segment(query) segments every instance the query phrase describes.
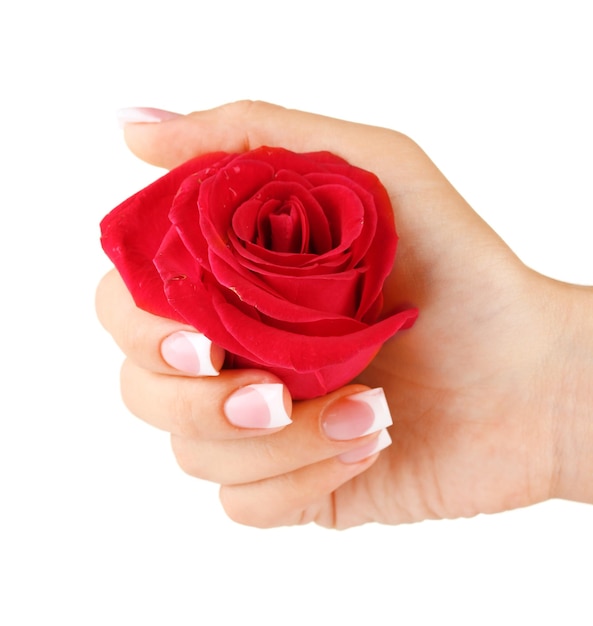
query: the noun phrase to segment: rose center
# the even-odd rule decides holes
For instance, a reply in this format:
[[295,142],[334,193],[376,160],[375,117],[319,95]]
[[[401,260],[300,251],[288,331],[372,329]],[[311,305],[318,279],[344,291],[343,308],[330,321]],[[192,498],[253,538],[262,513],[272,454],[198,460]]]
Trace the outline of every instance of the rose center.
[[274,201],[266,203],[259,214],[257,234],[255,243],[269,250],[284,253],[303,253],[308,251],[308,223],[303,205],[298,198],[293,197],[286,201]]

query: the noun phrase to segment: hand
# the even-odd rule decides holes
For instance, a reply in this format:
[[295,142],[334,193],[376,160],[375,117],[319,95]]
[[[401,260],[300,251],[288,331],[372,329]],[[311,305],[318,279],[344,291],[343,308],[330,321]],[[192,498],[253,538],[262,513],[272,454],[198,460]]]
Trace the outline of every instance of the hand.
[[[173,448],[180,465],[190,474],[220,483],[222,503],[230,517],[248,525],[271,526],[309,522],[343,528],[371,521],[395,523],[496,512],[556,497],[593,501],[593,490],[587,479],[593,469],[588,454],[578,452],[592,438],[590,377],[593,336],[590,289],[557,283],[528,270],[464,201],[416,144],[406,137],[389,130],[353,124],[264,104],[246,102],[148,124],[126,124],[125,131],[129,146],[141,159],[169,169],[198,154],[218,150],[237,152],[267,144],[298,151],[329,150],[378,175],[391,195],[400,238],[397,263],[386,287],[387,305],[408,302],[421,309],[415,328],[399,334],[385,346],[356,383],[325,397],[292,404],[284,391],[284,408],[293,420],[288,426],[281,416],[268,429],[229,421],[232,394],[251,384],[281,383],[263,371],[224,371],[217,377],[189,377],[163,360],[163,340],[180,330],[193,330],[136,309],[117,274],[111,272],[98,287],[97,306],[100,319],[128,356],[121,375],[125,404],[142,419],[171,433]],[[393,445],[376,454],[385,443],[384,417],[376,410],[376,430],[367,435],[335,429],[361,392],[369,388],[383,387],[396,424],[390,429]],[[213,347],[212,358],[216,366],[221,357]]]

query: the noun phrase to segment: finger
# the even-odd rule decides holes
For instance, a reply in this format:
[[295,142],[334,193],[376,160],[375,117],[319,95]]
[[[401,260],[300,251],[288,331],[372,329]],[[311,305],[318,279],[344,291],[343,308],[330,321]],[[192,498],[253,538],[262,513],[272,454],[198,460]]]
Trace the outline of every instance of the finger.
[[225,352],[189,326],[145,312],[137,307],[119,274],[113,269],[100,280],[96,295],[96,310],[100,321],[126,355],[139,366],[155,372],[201,376],[210,376],[217,375],[223,363]]
[[[357,386],[349,386],[325,397],[294,404],[292,413],[293,423],[285,429],[265,436],[249,439],[230,439],[218,441],[172,436],[172,447],[180,467],[190,475],[222,484],[243,484],[289,473],[339,455],[350,461],[361,459],[357,450],[366,450],[365,457],[376,452],[375,444],[390,442],[386,437],[386,429],[393,423],[383,394],[380,389],[370,390]],[[382,433],[381,441],[377,442],[377,433]]]
[[279,379],[263,370],[223,370],[218,378],[202,377],[194,378],[156,373],[139,366],[128,358],[121,368],[121,392],[124,403],[133,414],[154,427],[185,438],[211,441],[247,437],[270,433],[290,424],[291,400],[289,392]]
[[314,522],[322,526],[333,528],[337,526],[334,494],[343,485],[355,479],[367,470],[377,461],[379,454],[375,453],[357,462],[346,463],[338,457],[314,464],[284,475],[257,482],[241,485],[223,485],[220,490],[220,500],[228,516],[235,521],[245,525],[263,528],[303,524]]

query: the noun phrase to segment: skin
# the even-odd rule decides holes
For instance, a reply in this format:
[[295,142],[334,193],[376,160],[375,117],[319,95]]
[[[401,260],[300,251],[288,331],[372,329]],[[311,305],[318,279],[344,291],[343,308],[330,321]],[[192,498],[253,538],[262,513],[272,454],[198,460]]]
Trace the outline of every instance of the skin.
[[[274,432],[235,428],[225,419],[222,409],[225,399],[235,390],[249,383],[278,382],[264,371],[224,371],[217,378],[189,378],[165,364],[158,349],[164,338],[185,326],[137,310],[115,270],[102,279],[96,296],[99,319],[127,356],[122,369],[122,396],[131,411],[146,422],[171,433],[172,448],[180,465],[188,474],[219,483],[222,504],[229,517],[243,524],[266,527],[314,522],[326,527],[345,528],[373,521],[388,524],[498,512],[557,498],[593,503],[593,418],[593,289],[557,282],[528,269],[467,204],[413,140],[394,131],[336,120],[262,103],[241,102],[156,123],[127,124],[124,135],[131,150],[142,160],[169,169],[196,155],[217,150],[237,152],[265,145],[282,146],[295,151],[329,150],[378,175],[391,196],[400,238],[396,266],[386,285],[387,307],[410,302],[422,311],[416,326],[390,340],[356,382],[320,399],[292,403],[286,399],[294,423]],[[365,388],[382,386],[385,390],[395,423],[390,447],[358,463],[345,464],[337,456],[371,441],[375,435],[345,442],[329,441],[321,426],[324,411],[336,400]]]

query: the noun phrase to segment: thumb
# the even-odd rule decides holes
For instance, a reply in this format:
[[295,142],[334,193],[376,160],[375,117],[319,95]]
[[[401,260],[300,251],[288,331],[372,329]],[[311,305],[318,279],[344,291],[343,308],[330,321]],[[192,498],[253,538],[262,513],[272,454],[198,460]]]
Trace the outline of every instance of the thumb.
[[151,164],[170,169],[196,156],[209,152],[244,152],[264,145],[279,146],[297,152],[328,150],[352,163],[375,173],[387,182],[396,175],[399,185],[414,181],[416,187],[420,177],[447,182],[421,149],[409,138],[397,132],[290,109],[263,102],[239,101],[208,110],[195,112],[186,115],[150,108],[121,109],[118,114],[128,146],[135,155]]

